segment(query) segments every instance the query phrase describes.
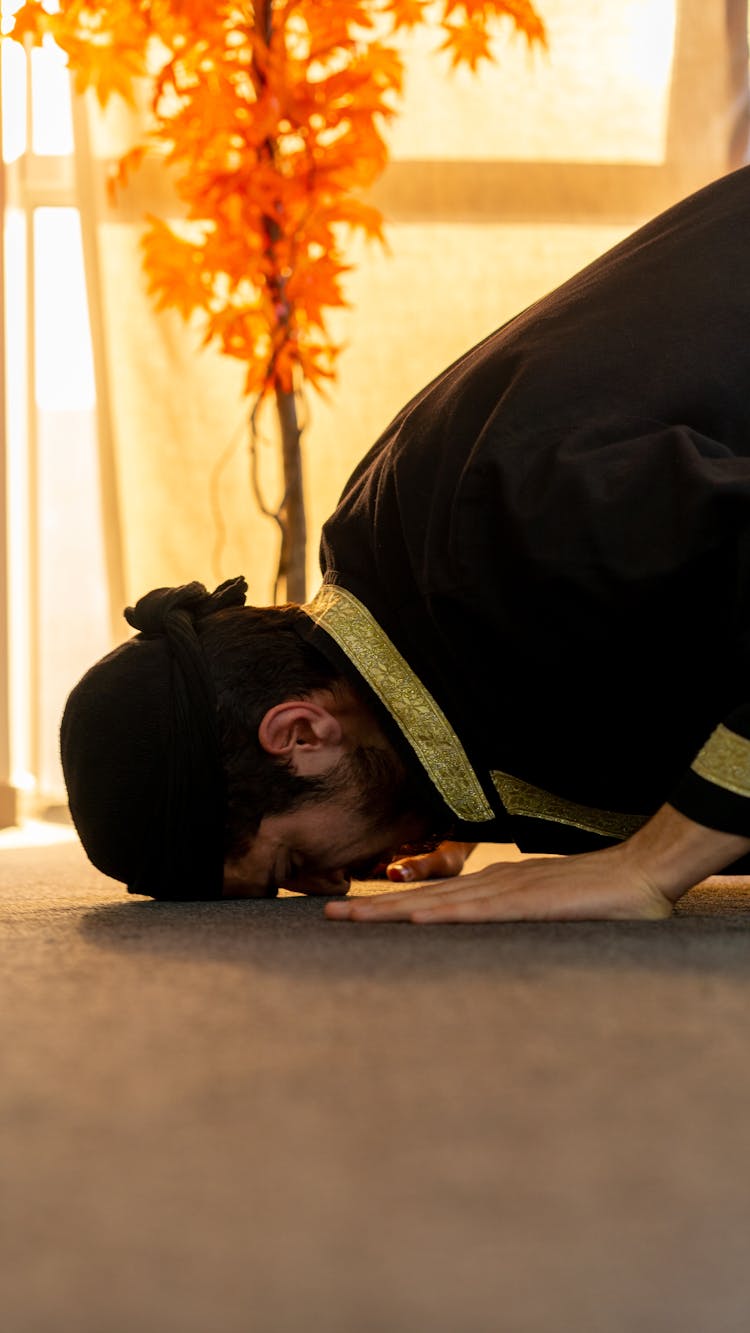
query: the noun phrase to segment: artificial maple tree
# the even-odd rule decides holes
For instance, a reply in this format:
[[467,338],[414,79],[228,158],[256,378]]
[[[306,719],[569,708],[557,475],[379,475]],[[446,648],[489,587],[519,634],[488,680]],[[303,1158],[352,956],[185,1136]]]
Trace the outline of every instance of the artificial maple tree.
[[[347,228],[382,239],[382,215],[361,197],[387,165],[384,125],[396,112],[403,85],[403,65],[392,35],[427,23],[437,29],[453,66],[475,67],[492,56],[491,40],[500,21],[522,34],[530,45],[545,45],[544,24],[529,0],[206,0],[63,0],[56,12],[47,12],[44,0],[27,0],[17,12],[11,38],[36,45],[49,33],[67,54],[78,92],[93,89],[102,107],[116,94],[132,104],[146,81],[150,111],[142,139],[121,161],[118,174],[122,182],[147,151],[163,154],[184,207],[184,220],[147,219],[142,252],[149,288],[158,308],[174,308],[184,317],[201,316],[205,339],[245,365],[255,497],[282,530],[276,587],[293,600],[304,600],[306,548],[298,396],[305,384],[319,389],[334,377],[338,347],[327,328],[326,311],[346,303],[342,288]],[[264,504],[256,481],[256,425],[259,407],[270,398],[276,401],[283,459],[284,495],[276,510]]]

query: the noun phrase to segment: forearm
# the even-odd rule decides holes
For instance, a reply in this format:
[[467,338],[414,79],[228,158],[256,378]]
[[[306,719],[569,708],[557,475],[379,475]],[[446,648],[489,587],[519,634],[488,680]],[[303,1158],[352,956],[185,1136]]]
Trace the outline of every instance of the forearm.
[[672,903],[685,892],[706,877],[716,874],[750,851],[750,838],[709,828],[687,817],[670,805],[664,805],[645,825],[621,845],[622,852],[632,864],[634,872],[644,878]]

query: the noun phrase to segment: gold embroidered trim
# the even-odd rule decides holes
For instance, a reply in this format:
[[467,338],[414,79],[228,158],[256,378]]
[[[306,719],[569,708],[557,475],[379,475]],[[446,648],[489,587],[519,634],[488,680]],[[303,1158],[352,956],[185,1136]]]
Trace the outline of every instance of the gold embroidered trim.
[[750,740],[736,734],[720,723],[700,751],[691,765],[694,772],[704,779],[726,790],[744,797],[750,797]]
[[572,802],[528,783],[514,776],[494,770],[490,776],[509,814],[542,819],[575,827],[585,831],[625,839],[644,823],[648,817],[621,812],[602,810]]
[[371,614],[354,595],[336,585],[325,584],[304,609],[338,644],[393,717],[448,806],[463,820],[482,821],[492,819],[494,814],[460,741],[438,704],[423,685]]

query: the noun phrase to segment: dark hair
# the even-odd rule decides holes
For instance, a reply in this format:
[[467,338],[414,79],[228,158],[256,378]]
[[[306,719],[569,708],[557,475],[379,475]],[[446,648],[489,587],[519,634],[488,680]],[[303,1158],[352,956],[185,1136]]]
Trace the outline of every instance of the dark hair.
[[224,610],[206,618],[199,626],[200,639],[216,689],[219,733],[226,784],[225,856],[240,856],[265,814],[278,814],[295,808],[320,790],[324,779],[298,777],[285,761],[269,755],[258,742],[258,727],[268,709],[287,699],[304,698],[316,689],[334,687],[339,677],[326,658],[299,633],[300,626],[309,623],[304,612],[296,605],[277,607],[243,607]]

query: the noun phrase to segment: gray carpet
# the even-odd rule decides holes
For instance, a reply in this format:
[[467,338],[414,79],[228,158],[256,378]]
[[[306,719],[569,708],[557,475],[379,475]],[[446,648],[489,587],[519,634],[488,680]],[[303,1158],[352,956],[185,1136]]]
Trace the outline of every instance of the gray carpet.
[[747,1333],[750,1323],[750,899],[728,886],[687,896],[677,917],[663,923],[430,927],[326,923],[319,902],[290,897],[270,903],[169,906],[129,899],[89,867],[76,845],[0,852],[2,1116],[0,1324],[4,1333],[569,1333]]

